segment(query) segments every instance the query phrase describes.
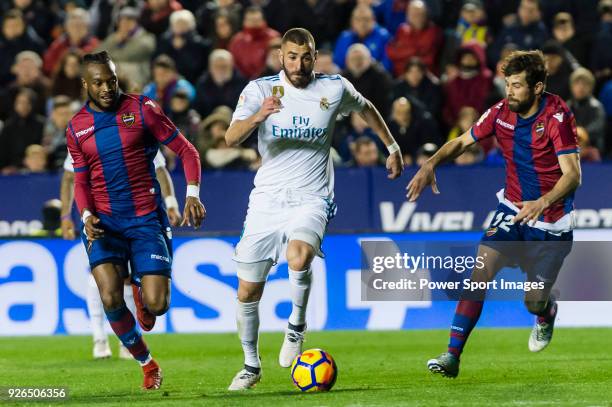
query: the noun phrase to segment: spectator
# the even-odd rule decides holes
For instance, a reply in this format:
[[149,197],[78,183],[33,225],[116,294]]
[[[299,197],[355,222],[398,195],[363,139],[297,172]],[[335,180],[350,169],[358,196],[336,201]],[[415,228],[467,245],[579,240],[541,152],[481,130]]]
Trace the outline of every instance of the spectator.
[[447,140],[448,142],[460,136],[470,129],[479,117],[478,111],[472,107],[467,106],[462,108],[459,112],[458,117],[456,124],[452,127],[448,135]]
[[505,96],[505,92],[506,81],[505,76],[503,72],[503,66],[504,66],[506,57],[510,55],[514,51],[518,50],[517,46],[511,43],[507,43],[502,50],[500,60],[497,62],[496,67],[495,75],[493,81],[494,90],[493,91],[493,96],[499,97],[491,103],[494,103]]
[[443,34],[441,29],[429,20],[425,3],[420,0],[413,0],[409,4],[406,10],[407,14],[407,22],[401,24],[392,40],[389,43],[386,49],[388,57],[392,62],[394,75],[399,76],[405,72],[405,68],[409,60],[415,56],[420,58],[427,67],[427,69],[435,74],[438,73],[437,63],[438,59],[438,54],[443,44]]
[[65,159],[67,154],[66,140],[66,128],[76,109],[73,107],[73,102],[68,96],[62,95],[52,98],[51,112],[49,118],[47,118],[43,132],[42,145],[45,149],[49,159],[50,169],[57,169],[61,168]]
[[371,56],[377,61],[381,62],[385,69],[391,71],[391,64],[385,52],[385,48],[391,37],[389,32],[383,27],[379,26],[376,22],[372,9],[367,5],[363,4],[355,7],[351,15],[350,25],[350,29],[343,31],[337,40],[334,51],[334,63],[343,70],[346,66],[346,61],[349,48],[354,44],[359,43],[365,45],[370,52]]
[[542,47],[542,51],[544,55],[548,74],[546,81],[546,90],[551,93],[558,94],[563,100],[568,100],[571,95],[569,87],[569,78],[573,71],[579,66],[576,61],[559,43],[554,40],[549,40]]
[[539,5],[538,0],[521,0],[518,10],[518,21],[515,22],[501,30],[493,44],[488,49],[488,56],[492,66],[500,59],[501,51],[504,46],[509,43],[516,44],[518,48],[527,50],[540,48],[548,38],[548,32],[543,22]]
[[11,69],[15,77],[15,80],[0,90],[0,119],[4,120],[8,117],[13,109],[15,98],[18,92],[24,87],[32,90],[36,95],[36,101],[33,108],[35,113],[44,115],[46,111],[45,103],[50,87],[50,81],[42,75],[42,60],[39,55],[32,51],[22,51],[16,56],[15,61]]
[[376,134],[371,128],[369,128],[367,123],[357,112],[352,112],[350,115],[350,124],[347,126],[343,126],[343,131],[336,131],[332,143],[333,147],[339,156],[342,162],[352,165],[353,157],[353,150],[356,140],[362,137],[368,137],[376,143],[380,143],[380,147],[385,147]]
[[121,10],[128,9],[136,10],[137,14],[136,19],[140,20],[140,0],[92,0],[89,9],[91,20],[91,25],[92,33],[101,40],[106,38],[115,32]]
[[48,159],[46,150],[41,145],[37,144],[32,144],[27,147],[25,151],[25,156],[23,160],[23,166],[26,173],[41,173],[46,172],[47,168],[47,159]]
[[612,77],[612,52],[610,49],[612,42],[612,0],[601,0],[599,4],[598,9],[600,16],[600,25],[595,37],[591,51],[591,67],[598,83],[602,83]]
[[567,104],[574,114],[577,126],[583,126],[589,137],[589,144],[603,152],[605,147],[606,123],[606,114],[601,102],[596,99],[593,95],[593,91],[595,84],[595,79],[592,73],[588,70],[582,67],[577,69],[571,74],[570,79],[571,99],[567,101]]
[[589,140],[590,136],[586,129],[578,125],[577,130],[580,160],[583,162],[601,162],[601,154],[599,150],[591,145]]
[[23,88],[18,93],[15,99],[13,113],[5,123],[4,127],[0,136],[0,171],[4,174],[9,174],[14,173],[22,166],[26,148],[32,144],[40,144],[42,137],[44,125],[44,118],[34,113],[33,108],[36,97],[35,93],[31,89]]
[[329,50],[324,48],[319,50],[315,62],[315,72],[318,72],[329,75],[338,74],[340,71],[339,67],[333,62],[333,53]]
[[[310,31],[315,37],[318,47],[331,47],[336,39],[337,33],[337,29],[342,26],[338,19],[337,10],[337,2],[333,0],[293,0],[290,8],[280,5],[279,9],[287,8],[289,17],[282,26],[275,29],[283,32],[292,27],[301,27]],[[272,21],[267,13],[268,21]],[[269,0],[262,0],[265,2]]]
[[258,164],[259,160],[257,152],[253,149],[241,146],[233,147],[228,147],[225,141],[225,133],[229,126],[231,120],[232,110],[225,106],[220,106],[210,115],[203,120],[200,127],[200,133],[198,147],[203,166],[207,168],[213,168],[250,169],[254,170]]
[[456,30],[456,32],[461,44],[475,41],[483,47],[487,46],[491,39],[486,22],[486,14],[481,0],[465,0],[460,12],[460,16]]
[[379,64],[373,61],[369,49],[363,44],[357,43],[350,46],[346,58],[346,68],[343,74],[355,87],[363,96],[370,100],[379,111],[383,117],[387,117],[390,111],[392,83],[392,79],[389,73],[384,70]]
[[377,19],[391,34],[395,33],[401,24],[406,21],[406,15],[405,11],[410,0],[381,0],[376,2],[371,2],[374,8]]
[[45,45],[33,29],[27,27],[26,23],[20,10],[10,10],[4,16],[2,22],[2,37],[0,37],[0,61],[3,61],[0,65],[0,85],[8,84],[13,78],[10,71],[16,56],[22,51],[29,50],[41,54]]
[[196,109],[202,117],[208,116],[217,106],[235,106],[241,93],[247,82],[234,68],[233,55],[228,51],[219,49],[213,51],[210,55],[208,64],[209,68],[208,72],[204,73],[196,85],[197,92],[197,98],[195,104]]
[[53,76],[51,90],[51,96],[65,95],[74,100],[84,100],[85,98],[81,77],[81,57],[79,53],[70,51],[64,55],[56,71]]
[[470,146],[466,148],[462,154],[455,158],[454,163],[459,166],[463,166],[472,165],[479,163],[483,161],[485,157],[482,146],[478,143],[475,143]]
[[572,15],[566,12],[558,12],[553,19],[553,26],[552,31],[554,39],[563,46],[565,50],[575,57],[581,65],[585,66],[589,63],[590,45],[588,38],[589,37],[576,35],[576,32]]
[[405,73],[398,78],[393,87],[392,94],[393,100],[403,97],[407,97],[422,103],[425,107],[435,118],[439,118],[441,114],[442,95],[438,79],[432,74],[428,72],[423,62],[418,57],[414,57],[407,63]]
[[110,54],[117,66],[118,75],[128,77],[141,88],[150,80],[150,61],[154,51],[156,43],[153,35],[147,32],[138,23],[139,13],[137,9],[130,7],[124,7],[118,14],[117,26],[116,30],[103,41],[98,48],[97,51],[105,50]]
[[77,8],[68,13],[64,26],[66,32],[54,41],[46,51],[44,55],[43,71],[49,77],[57,68],[64,55],[70,51],[75,51],[81,54],[92,52],[99,45],[99,40],[95,37],[91,35],[89,31],[90,17],[88,12],[81,8]]
[[437,144],[431,143],[426,143],[418,149],[416,156],[416,166],[421,167],[430,158],[434,155],[439,148]]
[[462,45],[457,54],[458,76],[448,82],[445,87],[445,98],[443,110],[443,119],[445,124],[450,127],[454,125],[457,120],[459,112],[464,106],[469,106],[475,108],[480,114],[484,111],[488,96],[492,88],[492,74],[486,66],[485,56],[483,48],[476,43]]
[[179,75],[176,69],[176,65],[172,59],[166,55],[160,55],[153,61],[152,73],[153,81],[145,86],[142,93],[146,96],[157,101],[167,113],[170,109],[170,100],[177,90],[184,89],[191,103],[195,98],[195,89],[191,83]]
[[[218,0],[216,1],[207,1],[196,11],[196,15],[198,30],[199,33],[206,38],[214,37],[214,32],[216,28],[216,20],[218,15],[224,15],[228,20],[234,29],[233,32],[236,32],[240,22],[243,13],[242,6],[238,0]],[[213,49],[219,48],[215,46]]]
[[54,38],[54,29],[58,28],[58,18],[53,12],[51,8],[47,6],[43,0],[6,0],[2,2],[0,13],[3,14],[12,9],[20,10],[25,20],[26,25],[34,30],[39,38],[46,42]]
[[282,69],[279,54],[281,46],[281,39],[279,38],[271,41],[268,47],[268,51],[266,59],[266,65],[264,70],[261,74],[261,76],[270,76],[278,74]]
[[188,92],[184,89],[179,88],[175,92],[170,100],[170,107],[168,112],[168,116],[185,137],[191,142],[194,143],[196,139],[201,118],[199,114],[195,110],[191,108],[191,101]]
[[372,167],[384,165],[384,160],[377,145],[370,137],[362,136],[355,141],[352,147],[353,157],[353,161],[349,163],[350,166],[359,167]]
[[225,10],[220,10],[215,16],[213,21],[214,27],[214,31],[211,35],[212,39],[212,44],[211,49],[229,49],[229,44],[234,35],[238,30],[238,21],[233,18],[230,13]]
[[165,32],[166,32],[169,26],[170,15],[175,11],[181,10],[183,8],[179,1],[175,0],[147,0],[142,11],[140,19],[141,25],[149,32],[153,34],[157,37],[161,36]]
[[243,23],[243,30],[235,34],[229,45],[229,50],[233,55],[236,67],[245,78],[252,79],[256,78],[265,68],[267,49],[271,40],[280,37],[280,34],[267,26],[262,10],[258,7],[249,7],[245,12]]
[[404,157],[404,164],[411,165],[416,161],[416,154],[420,146],[429,142],[441,143],[436,124],[430,113],[425,110],[405,97],[400,97],[393,102],[391,116],[388,125],[391,133],[394,137],[400,147]]
[[187,10],[180,10],[172,13],[170,17],[170,29],[160,39],[157,44],[156,55],[166,54],[175,61],[178,73],[190,82],[194,83],[206,68],[207,59],[210,51],[210,42],[201,37],[196,30],[196,24],[194,14]]

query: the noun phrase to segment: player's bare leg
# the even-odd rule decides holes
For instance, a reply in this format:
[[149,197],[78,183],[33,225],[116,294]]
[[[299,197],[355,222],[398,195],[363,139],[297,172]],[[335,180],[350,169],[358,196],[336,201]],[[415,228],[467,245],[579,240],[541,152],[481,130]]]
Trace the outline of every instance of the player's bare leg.
[[[450,332],[450,339],[447,351],[436,358],[430,359],[427,363],[428,369],[433,373],[439,373],[446,377],[456,377],[459,372],[459,364],[461,354],[471,332],[475,326],[480,316],[483,306],[486,290],[483,290],[479,292],[463,293],[461,298],[457,305]],[[488,282],[493,280],[498,271],[502,268],[505,263],[505,257],[496,250],[487,246],[479,245],[478,256],[484,259],[484,267],[480,268],[474,268],[471,277],[471,282]]]
[[292,304],[292,309],[284,339],[279,355],[279,363],[281,367],[290,367],[295,357],[301,353],[306,327],[306,312],[312,279],[311,264],[315,254],[315,250],[312,245],[301,240],[291,240],[288,245],[286,257],[287,256],[289,268],[288,272],[290,284]]
[[162,315],[168,310],[170,302],[170,280],[168,277],[159,275],[144,275],[141,280],[141,285],[139,288],[136,284],[132,284],[132,289],[137,311],[137,318],[142,330],[149,331],[154,327],[157,315]]
[[[239,283],[237,295],[237,312],[236,316],[239,335],[244,354],[244,367],[236,374],[228,388],[231,391],[247,390],[253,387],[260,381],[262,376],[260,359],[258,350],[259,316],[258,309],[260,300],[263,294],[265,282],[266,268],[269,270],[271,262],[262,262],[266,264],[243,265],[239,264],[239,272],[241,268],[248,268],[263,277],[253,277],[249,279],[259,280],[264,277],[264,281],[248,281],[239,277]],[[262,271],[257,272],[258,269]]]
[[556,300],[555,295],[551,293],[552,284],[545,284],[544,289],[540,290],[530,290],[525,293],[524,302],[528,311],[536,316],[536,320],[528,341],[529,350],[533,352],[539,352],[548,346],[552,338],[558,307]]
[[139,363],[143,369],[144,376],[143,389],[157,389],[161,386],[162,380],[161,370],[157,364],[152,358],[148,349],[138,329],[134,317],[125,304],[123,292],[124,288],[123,276],[127,275],[124,266],[107,263],[95,266],[92,272],[98,286],[106,315],[114,332],[131,354]]

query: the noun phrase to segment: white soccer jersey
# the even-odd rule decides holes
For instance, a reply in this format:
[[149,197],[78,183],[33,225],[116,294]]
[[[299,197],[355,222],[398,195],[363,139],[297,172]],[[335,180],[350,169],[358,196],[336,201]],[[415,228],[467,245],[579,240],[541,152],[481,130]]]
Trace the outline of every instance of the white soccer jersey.
[[256,113],[260,109],[264,98],[272,95],[280,97],[282,107],[280,112],[271,115],[258,127],[258,149],[262,159],[262,165],[256,175],[254,183],[257,190],[275,191],[281,189],[291,189],[333,198],[333,168],[329,152],[337,116],[346,115],[353,111],[361,111],[367,102],[348,80],[339,75],[325,75],[317,73],[309,85],[302,89],[296,88],[287,80],[283,71],[276,75],[265,77],[249,82],[241,94],[232,120],[244,120]]
[[[161,167],[165,167],[166,166],[166,162],[165,158],[161,152],[162,151],[158,150],[156,155],[154,158],[154,166],[156,170]],[[74,172],[72,157],[71,156],[69,151],[63,165],[64,170],[71,172]]]

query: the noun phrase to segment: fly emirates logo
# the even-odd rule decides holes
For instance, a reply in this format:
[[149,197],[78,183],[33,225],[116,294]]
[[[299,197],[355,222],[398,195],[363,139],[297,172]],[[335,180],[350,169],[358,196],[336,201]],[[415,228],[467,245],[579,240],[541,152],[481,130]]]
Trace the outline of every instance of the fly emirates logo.
[[309,117],[299,116],[292,116],[292,123],[293,127],[288,128],[284,128],[276,125],[272,125],[272,135],[274,138],[295,139],[300,139],[313,140],[327,136],[327,128],[310,127],[310,123],[311,121]]

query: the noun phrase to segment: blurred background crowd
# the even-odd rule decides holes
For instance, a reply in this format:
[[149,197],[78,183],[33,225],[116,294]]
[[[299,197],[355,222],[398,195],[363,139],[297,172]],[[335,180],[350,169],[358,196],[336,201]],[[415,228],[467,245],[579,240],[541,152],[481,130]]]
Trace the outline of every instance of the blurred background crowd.
[[[576,116],[582,161],[597,162],[612,155],[612,0],[195,0],[4,0],[0,2],[1,23],[0,44],[0,174],[59,171],[67,154],[64,131],[68,121],[86,100],[81,84],[80,59],[85,53],[107,50],[117,64],[121,87],[125,92],[142,93],[157,100],[181,131],[198,148],[204,169],[257,169],[260,163],[254,135],[243,146],[228,148],[223,139],[240,92],[250,79],[277,73],[281,69],[278,57],[281,33],[292,27],[305,27],[314,34],[319,52],[315,70],[329,74],[342,74],[379,109],[400,146],[408,165],[416,165],[433,154],[443,143],[470,128],[487,107],[505,96],[501,60],[515,49],[542,49],[549,73],[547,90],[564,98]],[[332,155],[337,165],[362,167],[382,165],[384,147],[356,113],[339,122],[334,133]],[[474,146],[456,160],[456,165],[483,164],[498,165],[502,160],[493,139]],[[164,151],[171,171],[176,162],[170,151]]]

